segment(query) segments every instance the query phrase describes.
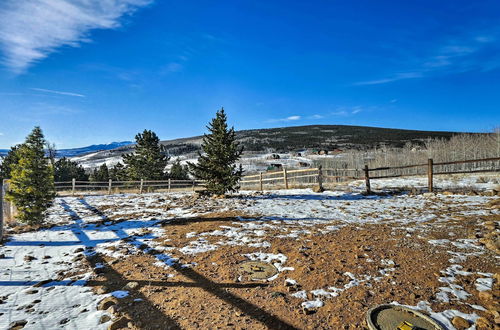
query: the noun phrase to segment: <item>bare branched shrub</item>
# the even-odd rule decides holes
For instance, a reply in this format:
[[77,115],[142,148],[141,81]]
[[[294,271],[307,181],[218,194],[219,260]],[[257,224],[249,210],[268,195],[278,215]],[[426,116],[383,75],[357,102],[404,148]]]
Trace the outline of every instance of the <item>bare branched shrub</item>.
[[[448,162],[477,159],[500,157],[500,129],[496,129],[494,133],[486,134],[462,134],[456,135],[449,139],[428,139],[419,144],[406,143],[403,148],[390,148],[384,146],[367,151],[351,150],[345,152],[341,156],[317,160],[314,165],[321,165],[326,169],[338,169],[341,173],[336,175],[354,175],[346,169],[362,169],[366,163],[371,168],[402,166],[418,164],[427,164],[429,158],[433,159],[434,163]],[[500,169],[500,161],[489,161],[461,164],[439,165],[435,166],[435,172],[451,172]],[[387,171],[374,171],[372,175],[422,175],[426,173],[426,166],[410,168]]]

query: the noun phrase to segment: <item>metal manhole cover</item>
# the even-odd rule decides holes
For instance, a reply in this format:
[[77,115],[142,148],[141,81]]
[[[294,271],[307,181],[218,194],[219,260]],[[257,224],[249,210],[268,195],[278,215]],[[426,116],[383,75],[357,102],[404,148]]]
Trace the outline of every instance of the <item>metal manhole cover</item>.
[[239,273],[243,276],[252,280],[265,280],[277,274],[278,272],[277,268],[272,264],[260,261],[248,261],[243,263],[239,267]]
[[374,330],[414,329],[431,330],[445,330],[439,324],[429,317],[424,314],[406,307],[397,305],[380,305],[370,310],[367,314],[367,321],[369,329]]

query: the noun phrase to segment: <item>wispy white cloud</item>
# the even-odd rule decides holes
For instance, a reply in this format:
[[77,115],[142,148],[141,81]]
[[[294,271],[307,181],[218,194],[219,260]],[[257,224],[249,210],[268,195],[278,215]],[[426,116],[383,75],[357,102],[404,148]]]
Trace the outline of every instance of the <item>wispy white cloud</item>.
[[[342,106],[337,108],[332,112],[328,115],[335,116],[351,116],[361,112],[367,110],[367,108],[362,106]],[[374,108],[375,107],[370,107],[370,109]]]
[[303,117],[299,115],[293,115],[285,118],[275,119],[271,119],[266,122],[287,122],[300,120]]
[[52,116],[59,116],[57,117],[66,116],[71,117],[80,114],[84,112],[83,110],[75,107],[69,106],[62,104],[56,104],[48,102],[36,102],[30,103],[24,105],[20,111],[16,112],[9,113],[9,119],[13,121],[24,123],[29,123],[38,122],[42,120],[48,120]]
[[470,71],[474,70],[481,71],[489,71],[500,67],[500,61],[496,55],[500,47],[498,41],[500,34],[497,28],[492,30],[489,34],[478,34],[459,37],[451,39],[434,49],[429,56],[419,57],[415,60],[405,62],[402,64],[414,69],[399,72],[379,79],[356,82],[354,85],[376,85],[390,83],[402,80],[421,78],[438,75],[443,75]]
[[54,94],[67,96],[82,97],[87,97],[85,95],[71,92],[58,91],[54,90],[39,88],[29,88],[32,90],[41,92]]
[[5,134],[1,132],[0,131],[0,136],[3,136]]
[[62,46],[78,47],[82,42],[90,42],[89,31],[96,29],[114,29],[121,26],[120,18],[135,11],[138,8],[149,4],[154,0],[27,0],[23,1],[15,0],[3,0],[0,5],[0,47],[3,53],[3,64],[16,73],[22,73],[32,64],[45,58]]
[[416,78],[420,78],[424,76],[422,72],[407,72],[405,73],[398,73],[390,77],[385,78],[381,79],[371,80],[359,82],[355,83],[355,85],[375,85],[389,83],[394,82],[400,80]]
[[166,65],[160,70],[161,74],[175,73],[178,72],[182,71],[184,67],[183,64],[176,62],[171,62]]
[[375,109],[377,107],[351,106],[336,106],[333,111],[326,113],[322,114],[302,115],[295,115],[284,118],[274,119],[270,119],[265,122],[271,123],[280,122],[288,122],[302,120],[316,120],[323,119],[331,117],[348,117],[353,116],[361,112]]
[[44,116],[49,115],[71,115],[81,113],[81,111],[77,109],[63,105],[59,105],[42,102],[31,105],[30,109],[31,115],[37,116],[36,115]]

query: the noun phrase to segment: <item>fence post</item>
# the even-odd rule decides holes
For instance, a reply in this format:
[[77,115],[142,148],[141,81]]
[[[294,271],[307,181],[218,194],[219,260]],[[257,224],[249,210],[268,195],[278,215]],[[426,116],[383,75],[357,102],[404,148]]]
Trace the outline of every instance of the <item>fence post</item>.
[[145,180],[141,179],[140,184],[140,192],[138,193],[142,194],[143,192],[143,187],[144,181]]
[[168,193],[172,192],[171,191],[171,180],[169,177],[168,182]]
[[259,181],[260,191],[263,191],[263,173],[261,172],[259,172]]
[[366,190],[367,194],[371,194],[371,190],[369,174],[369,170],[368,165],[365,165],[364,169],[365,175]]
[[429,159],[428,160],[428,188],[429,192],[433,192],[433,159],[431,158]]
[[192,183],[192,190],[194,193],[195,189],[195,180],[193,180]]
[[318,179],[319,190],[321,191],[325,190],[323,188],[323,180],[322,165],[319,165],[318,168],[318,174],[317,181]]
[[74,196],[75,192],[76,184],[76,180],[74,177],[72,180],[72,196]]
[[285,189],[289,189],[288,182],[287,171],[285,167],[283,167],[283,177],[285,188]]
[[111,195],[112,189],[112,179],[109,179],[108,190],[108,195]]
[[3,229],[4,223],[3,204],[4,186],[3,181],[3,179],[0,183],[1,184],[0,189],[0,242],[2,242],[3,238]]

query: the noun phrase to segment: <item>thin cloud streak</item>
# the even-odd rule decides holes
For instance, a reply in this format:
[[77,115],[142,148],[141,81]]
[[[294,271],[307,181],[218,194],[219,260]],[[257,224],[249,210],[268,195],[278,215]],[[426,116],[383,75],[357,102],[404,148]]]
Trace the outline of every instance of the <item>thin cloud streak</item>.
[[275,119],[271,119],[266,122],[283,122],[296,121],[301,119],[302,117],[298,115],[293,115],[285,118]]
[[331,112],[326,114],[315,114],[307,116],[298,115],[294,115],[284,118],[267,120],[266,122],[270,123],[281,122],[288,122],[302,120],[316,120],[325,119],[329,117],[336,116],[342,116],[344,117],[353,116],[368,109],[366,107],[358,106],[353,106],[351,107],[336,107],[336,111]]
[[355,85],[359,86],[368,85],[373,85],[384,84],[394,82],[400,80],[412,79],[417,78],[421,78],[425,75],[421,72],[409,72],[407,73],[399,73],[391,77],[382,79],[367,81],[358,82],[353,85]]
[[132,13],[138,8],[150,4],[154,0],[35,0],[29,1],[7,0],[0,3],[0,47],[3,53],[2,63],[16,74],[24,73],[31,65],[45,58],[62,46],[78,47],[81,43],[90,41],[89,32],[95,29],[115,29],[121,26],[119,19],[123,16]]
[[385,84],[408,79],[424,78],[432,76],[459,73],[475,70],[484,72],[489,71],[500,67],[500,62],[497,57],[488,59],[483,58],[485,50],[499,49],[497,34],[498,36],[500,33],[497,29],[493,29],[490,35],[479,35],[477,34],[473,37],[463,37],[458,39],[454,39],[437,48],[432,56],[424,57],[419,59],[413,63],[406,63],[417,69],[397,73],[384,78],[357,82],[353,84],[354,86],[375,85]]
[[48,89],[36,88],[30,88],[31,90],[36,91],[42,92],[68,96],[81,97],[83,98],[86,97],[85,95],[71,92],[67,92],[52,90]]
[[375,107],[352,106],[341,106],[343,107],[338,107],[337,106],[336,111],[330,113],[329,115],[332,116],[352,116],[364,111],[372,109],[375,109]]
[[184,67],[183,64],[176,62],[170,62],[162,68],[160,70],[160,74],[164,74],[181,72],[182,71]]

